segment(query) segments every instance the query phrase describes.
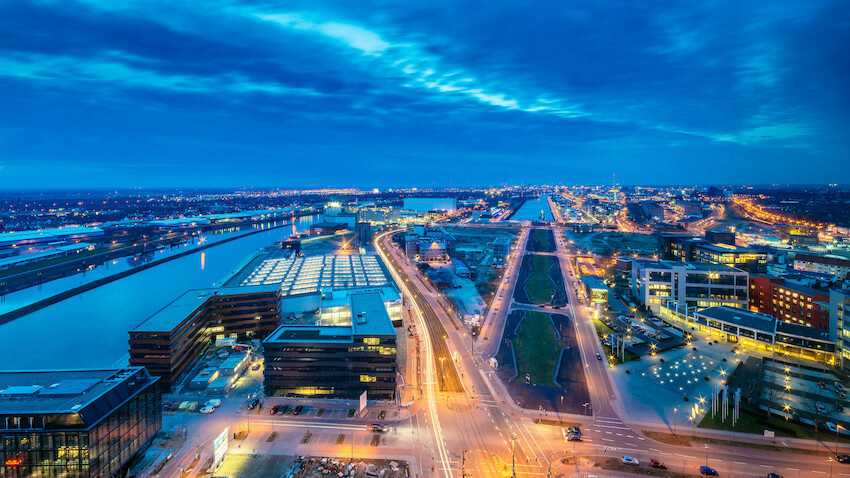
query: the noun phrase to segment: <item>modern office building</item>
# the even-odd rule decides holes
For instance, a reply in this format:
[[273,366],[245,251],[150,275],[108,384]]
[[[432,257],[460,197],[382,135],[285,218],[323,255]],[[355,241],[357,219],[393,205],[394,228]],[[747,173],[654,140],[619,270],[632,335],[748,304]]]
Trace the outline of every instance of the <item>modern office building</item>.
[[266,337],[281,324],[281,311],[298,309],[301,303],[311,301],[310,294],[350,289],[375,291],[381,295],[393,323],[401,324],[401,298],[375,255],[325,255],[321,256],[274,258],[262,261],[235,286],[205,289],[189,290],[129,332],[130,365],[145,366],[153,376],[161,377],[162,389],[173,389],[185,376],[208,346],[217,339],[232,338],[243,340]]
[[830,291],[830,319],[836,329],[836,335],[837,339],[836,343],[838,351],[837,353],[840,363],[841,368],[846,369],[850,368],[850,321],[845,320],[847,314],[850,309],[850,290],[840,290],[834,289]]
[[602,307],[608,307],[609,289],[603,280],[596,276],[582,276],[581,279],[584,285],[587,296],[592,304],[601,304]]
[[651,261],[635,259],[631,261],[630,287],[632,295],[645,306],[657,313],[662,302],[666,299],[671,298],[689,306],[704,308],[721,305],[725,305],[744,308],[748,306],[748,274],[744,271],[723,265],[691,262]]
[[0,371],[0,477],[98,477],[121,476],[129,462],[149,445],[161,427],[162,400],[157,380],[142,367],[131,367],[113,370]]
[[431,230],[425,231],[424,228],[416,228],[414,232],[409,232],[405,234],[405,253],[412,261],[427,262],[448,262],[450,253],[454,251],[454,237],[439,230]]
[[[768,254],[763,251],[734,245],[734,239],[732,244],[720,242],[714,243],[710,242],[708,232],[706,238],[677,235],[662,235],[658,244],[663,254],[662,258],[687,262],[702,262],[714,264],[720,264],[744,270],[750,273],[761,273],[766,272],[767,266]],[[712,238],[719,237],[722,241],[729,238],[716,232],[711,235]]]
[[382,294],[378,291],[350,289],[350,290],[308,294],[300,301],[287,306],[281,326],[263,341],[265,362],[264,383],[266,396],[286,396],[342,398],[358,398],[365,390],[369,399],[391,399],[395,397],[397,369],[396,356],[396,334]]
[[452,198],[415,197],[411,198],[404,198],[403,209],[424,213],[437,211],[442,212],[452,212],[457,210],[457,198]]
[[850,273],[850,260],[836,256],[821,256],[809,254],[803,254],[797,253],[794,259],[793,268],[798,271],[811,272],[823,275],[833,276],[842,280],[846,279]]
[[787,281],[780,277],[765,275],[751,275],[750,279],[749,306],[751,310],[772,315],[783,321],[816,328],[822,331],[827,331],[831,330],[829,306],[829,291],[820,290]]
[[836,341],[834,333],[821,331],[813,328],[780,321],[771,315],[739,308],[726,306],[717,306],[699,310],[693,307],[686,307],[672,300],[664,302],[659,310],[659,317],[683,329],[694,328],[725,341],[738,344],[745,347],[767,352],[808,359],[829,364],[835,364],[836,354]]

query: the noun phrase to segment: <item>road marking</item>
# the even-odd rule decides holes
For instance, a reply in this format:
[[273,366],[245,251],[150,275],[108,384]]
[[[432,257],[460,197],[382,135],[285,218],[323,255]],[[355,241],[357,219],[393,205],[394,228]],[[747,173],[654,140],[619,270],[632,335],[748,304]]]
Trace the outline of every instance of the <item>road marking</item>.
[[813,469],[812,473],[823,474],[825,474],[825,472],[821,471],[814,471]]
[[600,440],[610,442],[614,442],[614,440],[610,439],[603,438]]
[[622,438],[623,434],[619,433],[616,433],[617,436],[621,436]]
[[746,465],[748,464],[743,462],[739,462],[735,461],[737,462],[732,462],[735,464],[742,465]]
[[767,468],[772,468],[771,466],[767,465],[759,465],[760,467]]
[[652,448],[649,448],[650,451],[658,452],[662,452],[660,450]]
[[799,471],[799,469],[794,468],[790,468],[791,467],[787,468],[787,469],[795,471]]

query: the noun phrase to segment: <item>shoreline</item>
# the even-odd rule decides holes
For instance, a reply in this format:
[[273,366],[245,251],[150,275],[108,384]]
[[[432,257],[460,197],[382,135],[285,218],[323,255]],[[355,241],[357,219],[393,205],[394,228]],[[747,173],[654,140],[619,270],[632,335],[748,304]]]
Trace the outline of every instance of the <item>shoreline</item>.
[[93,289],[175,259],[239,239],[270,230],[291,226],[293,222],[263,229],[259,229],[209,244],[199,246],[190,250],[184,251],[171,256],[159,259],[140,265],[135,268],[119,272],[110,276],[95,280],[89,283],[69,289],[52,296],[0,315],[0,325],[3,325],[33,312]]

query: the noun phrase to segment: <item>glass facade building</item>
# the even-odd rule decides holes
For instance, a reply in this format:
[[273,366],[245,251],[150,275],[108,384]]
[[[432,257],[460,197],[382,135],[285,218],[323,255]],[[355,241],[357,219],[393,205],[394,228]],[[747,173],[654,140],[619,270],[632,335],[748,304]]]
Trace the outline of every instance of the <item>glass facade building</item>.
[[132,458],[147,447],[161,427],[161,394],[156,380],[142,366],[117,370],[83,370],[0,372],[0,477],[100,477],[120,475]]

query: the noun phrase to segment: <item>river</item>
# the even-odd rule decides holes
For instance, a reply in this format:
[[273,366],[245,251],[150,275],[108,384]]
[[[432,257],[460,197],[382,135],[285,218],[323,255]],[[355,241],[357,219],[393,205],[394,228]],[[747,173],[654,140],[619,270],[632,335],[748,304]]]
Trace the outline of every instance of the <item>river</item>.
[[[117,280],[44,308],[0,326],[0,369],[84,368],[111,367],[125,356],[128,350],[128,331],[189,289],[211,287],[232,271],[250,254],[292,234],[293,227],[281,227],[244,237],[178,258]],[[321,216],[306,216],[294,220],[294,229],[298,232],[305,231],[314,221],[321,220]],[[269,225],[255,225],[261,229]]]
[[540,215],[542,210],[544,213],[545,221],[553,221],[552,213],[548,201],[549,195],[543,194],[537,199],[528,199],[523,205],[511,218],[511,220],[524,221],[540,221],[541,219]]

